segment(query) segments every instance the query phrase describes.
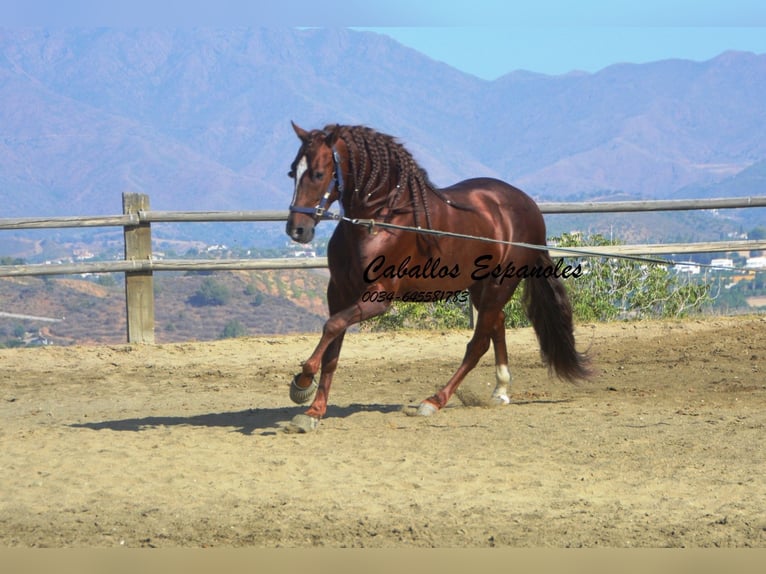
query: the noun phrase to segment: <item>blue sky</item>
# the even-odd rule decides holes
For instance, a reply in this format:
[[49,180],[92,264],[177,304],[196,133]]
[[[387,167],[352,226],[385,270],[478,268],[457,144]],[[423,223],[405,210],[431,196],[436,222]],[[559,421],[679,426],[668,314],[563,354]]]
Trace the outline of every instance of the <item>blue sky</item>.
[[434,59],[445,62],[458,69],[486,79],[494,79],[513,70],[524,70],[553,75],[563,74],[575,70],[594,72],[615,63],[642,63],[670,58],[680,58],[701,61],[707,60],[727,50],[743,50],[761,54],[766,53],[766,28],[716,27],[624,27],[598,26],[594,27],[526,27],[372,28],[373,31],[386,34]]
[[611,64],[623,62],[641,63],[669,58],[707,60],[728,49],[766,53],[766,2],[762,0],[537,0],[520,2],[505,0],[436,0],[421,2],[414,0],[353,1],[331,0],[282,0],[276,3],[265,0],[28,0],[0,0],[0,26],[148,26],[171,27],[210,26],[301,26],[354,27],[382,32],[433,58],[488,80],[518,69],[554,75],[576,70],[594,72]]

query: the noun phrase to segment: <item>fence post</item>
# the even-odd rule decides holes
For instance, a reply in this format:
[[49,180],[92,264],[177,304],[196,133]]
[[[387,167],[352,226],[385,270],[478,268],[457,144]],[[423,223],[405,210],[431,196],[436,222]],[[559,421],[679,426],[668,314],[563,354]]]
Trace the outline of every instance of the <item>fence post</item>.
[[[152,270],[147,271],[129,271],[125,273],[125,283],[127,322],[127,337],[129,343],[146,343],[151,344],[155,343],[154,330],[155,311]],[[147,221],[134,225],[124,227],[125,260],[150,260],[152,254],[150,225]],[[123,214],[134,214],[142,210],[149,210],[149,195],[133,193],[123,193]]]

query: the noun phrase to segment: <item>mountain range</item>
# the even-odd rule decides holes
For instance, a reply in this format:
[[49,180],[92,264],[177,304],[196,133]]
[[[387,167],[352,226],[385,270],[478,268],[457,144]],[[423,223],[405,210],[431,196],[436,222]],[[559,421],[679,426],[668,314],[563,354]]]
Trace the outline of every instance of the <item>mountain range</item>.
[[617,64],[596,72],[550,76],[517,70],[491,82],[466,74],[378,34],[344,29],[232,29],[228,30],[0,29],[0,217],[107,214],[120,213],[122,191],[149,193],[153,210],[286,209],[293,190],[286,174],[299,145],[289,121],[310,129],[334,123],[367,125],[400,138],[439,186],[478,175],[498,177],[517,185],[539,200],[572,200],[608,197],[657,198],[763,195],[766,191],[766,55],[728,51],[709,61],[668,60],[645,64]]

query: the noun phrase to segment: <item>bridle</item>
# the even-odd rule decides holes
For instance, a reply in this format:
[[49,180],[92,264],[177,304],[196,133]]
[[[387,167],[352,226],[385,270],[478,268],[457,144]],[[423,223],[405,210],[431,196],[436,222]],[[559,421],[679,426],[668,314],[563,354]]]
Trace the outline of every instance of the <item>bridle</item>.
[[340,163],[340,157],[337,149],[333,146],[332,150],[333,164],[333,177],[330,182],[325,193],[315,207],[310,207],[296,206],[292,203],[289,207],[290,213],[300,213],[310,215],[318,219],[340,219],[341,216],[327,211],[328,203],[333,190],[337,189],[339,196],[339,204],[342,200],[344,189],[344,181]]

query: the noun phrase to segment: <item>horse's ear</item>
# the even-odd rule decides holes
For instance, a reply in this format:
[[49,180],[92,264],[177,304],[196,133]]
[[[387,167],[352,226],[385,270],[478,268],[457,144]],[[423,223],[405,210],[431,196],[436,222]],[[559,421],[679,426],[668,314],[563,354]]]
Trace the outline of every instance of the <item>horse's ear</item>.
[[297,125],[291,120],[291,124],[293,129],[300,140],[305,143],[309,140],[309,133],[305,130]]
[[336,124],[328,133],[325,139],[325,143],[328,147],[332,147],[336,143],[340,136],[340,125]]

